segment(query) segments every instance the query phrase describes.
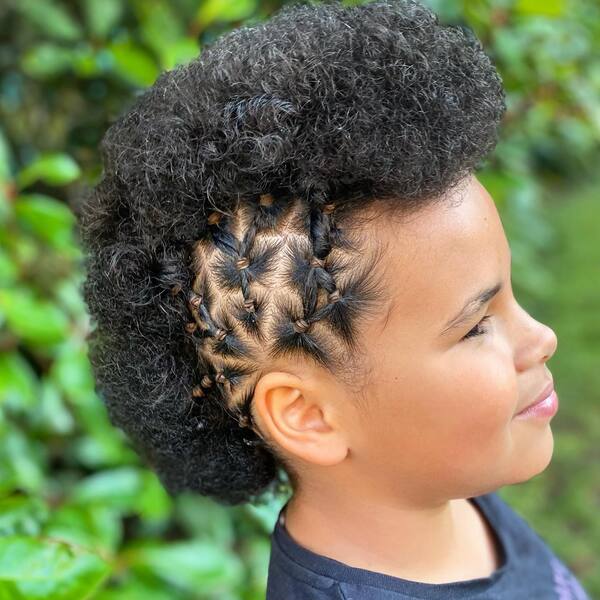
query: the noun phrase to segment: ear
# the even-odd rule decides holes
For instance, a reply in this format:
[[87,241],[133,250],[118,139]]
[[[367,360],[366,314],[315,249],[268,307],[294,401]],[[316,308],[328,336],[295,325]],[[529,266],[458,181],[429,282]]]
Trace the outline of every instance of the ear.
[[333,405],[326,401],[326,394],[322,391],[318,392],[318,386],[312,387],[309,379],[303,379],[290,373],[277,371],[262,376],[256,385],[253,400],[253,415],[263,435],[273,442],[293,458],[300,458],[307,462],[324,466],[338,464],[348,455],[348,447],[344,434],[336,419]]

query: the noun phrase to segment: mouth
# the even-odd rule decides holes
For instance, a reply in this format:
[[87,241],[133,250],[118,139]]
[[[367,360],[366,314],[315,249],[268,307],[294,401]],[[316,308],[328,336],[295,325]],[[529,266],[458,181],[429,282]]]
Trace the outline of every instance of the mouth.
[[557,413],[558,407],[558,397],[555,390],[554,391],[553,381],[550,381],[540,393],[533,402],[532,402],[515,415],[515,418],[544,417],[550,417]]

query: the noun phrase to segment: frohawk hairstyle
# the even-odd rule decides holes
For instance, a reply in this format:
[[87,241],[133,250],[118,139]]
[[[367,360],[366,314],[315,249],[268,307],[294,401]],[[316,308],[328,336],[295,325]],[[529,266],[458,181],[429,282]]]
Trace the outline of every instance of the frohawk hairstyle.
[[506,107],[501,77],[469,28],[440,24],[436,14],[417,2],[385,0],[348,8],[336,2],[317,5],[289,4],[264,23],[235,29],[205,47],[198,59],[162,74],[109,129],[101,142],[103,173],[100,182],[85,196],[78,211],[79,235],[84,252],[86,275],[82,290],[94,326],[89,337],[89,352],[98,391],[114,424],[123,429],[171,494],[191,489],[227,505],[260,501],[267,493],[298,484],[291,467],[252,425],[251,406],[255,385],[271,359],[310,360],[352,386],[359,359],[361,326],[375,313],[386,291],[373,273],[381,255],[359,241],[367,209],[377,201],[396,213],[412,212],[440,199],[475,170],[496,145],[498,126]]

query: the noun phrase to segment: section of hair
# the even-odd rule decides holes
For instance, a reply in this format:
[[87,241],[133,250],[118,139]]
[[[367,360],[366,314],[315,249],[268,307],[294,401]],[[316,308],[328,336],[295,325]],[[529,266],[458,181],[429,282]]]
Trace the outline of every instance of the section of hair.
[[[82,291],[95,326],[90,336],[90,357],[100,394],[114,423],[123,429],[172,494],[189,488],[228,504],[252,501],[286,483],[281,456],[237,422],[238,408],[249,408],[254,382],[270,357],[306,357],[341,375],[345,357],[356,358],[360,352],[359,325],[372,315],[383,292],[370,277],[373,265],[350,234],[375,200],[383,201],[394,211],[409,212],[441,199],[482,163],[497,143],[497,130],[506,105],[500,76],[470,29],[440,25],[436,15],[416,2],[398,0],[348,7],[337,4],[287,6],[265,23],[233,30],[203,49],[198,59],[161,75],[110,128],[102,141],[103,177],[77,211],[87,276]],[[275,201],[260,205],[266,193]],[[224,217],[209,222],[216,211]]]

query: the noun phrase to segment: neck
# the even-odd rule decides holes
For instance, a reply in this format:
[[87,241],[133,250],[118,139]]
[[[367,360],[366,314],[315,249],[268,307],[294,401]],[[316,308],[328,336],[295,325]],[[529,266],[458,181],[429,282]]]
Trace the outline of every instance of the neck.
[[285,528],[295,541],[311,551],[334,559],[353,567],[365,569],[406,579],[430,583],[440,583],[488,575],[496,567],[487,554],[485,562],[482,558],[481,536],[484,522],[475,507],[465,499],[452,499],[429,504],[413,505],[361,497],[353,494],[326,499],[314,493],[310,495],[296,495],[289,500],[284,512]]

